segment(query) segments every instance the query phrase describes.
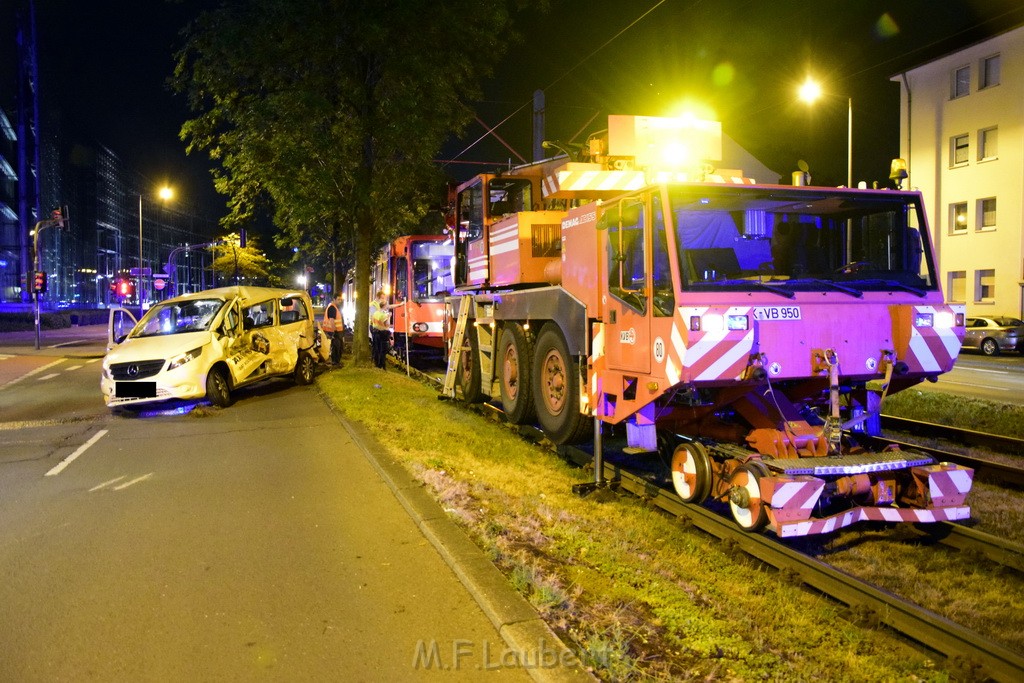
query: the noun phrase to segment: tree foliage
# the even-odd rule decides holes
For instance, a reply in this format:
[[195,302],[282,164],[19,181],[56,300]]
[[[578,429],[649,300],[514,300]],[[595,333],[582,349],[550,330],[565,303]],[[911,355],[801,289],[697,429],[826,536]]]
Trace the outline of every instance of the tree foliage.
[[[358,300],[370,301],[368,277],[372,249],[417,223],[429,202],[428,189],[436,182],[435,155],[446,138],[467,124],[480,82],[507,45],[514,13],[543,0],[444,0],[227,0],[217,9],[202,14],[186,32],[184,46],[177,55],[172,85],[187,96],[194,115],[180,131],[190,151],[204,150],[219,164],[213,175],[217,190],[229,196],[229,228],[250,220],[262,200],[269,200],[279,232],[277,244],[311,250],[332,264],[335,287],[341,284],[344,263],[355,262]],[[368,359],[367,311],[356,311],[356,361]]]

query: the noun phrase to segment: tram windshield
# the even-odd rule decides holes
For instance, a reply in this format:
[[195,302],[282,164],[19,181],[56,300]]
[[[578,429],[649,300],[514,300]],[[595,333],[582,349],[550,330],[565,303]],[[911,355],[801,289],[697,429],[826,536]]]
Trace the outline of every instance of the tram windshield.
[[858,297],[865,291],[909,291],[922,295],[937,288],[933,261],[922,234],[923,219],[915,195],[885,191],[860,194],[847,191],[739,187],[711,188],[677,188],[670,192],[670,210],[684,291],[769,289],[792,296],[793,291],[842,291]]
[[452,276],[452,259],[454,255],[454,245],[450,239],[433,241],[412,242],[410,249],[412,261],[412,274],[413,280],[412,295],[413,301],[441,301],[454,287]]

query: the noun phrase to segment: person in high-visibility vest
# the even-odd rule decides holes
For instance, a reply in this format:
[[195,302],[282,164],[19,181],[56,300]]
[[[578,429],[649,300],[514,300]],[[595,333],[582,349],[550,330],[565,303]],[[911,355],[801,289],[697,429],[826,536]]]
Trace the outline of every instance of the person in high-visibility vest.
[[401,303],[387,304],[387,296],[383,290],[378,290],[375,299],[370,305],[371,347],[373,362],[377,368],[386,369],[386,358],[390,345],[390,310],[402,304]]
[[344,324],[341,311],[342,297],[339,293],[325,308],[322,324],[322,329],[329,337],[331,341],[330,350],[331,365],[340,366],[343,353],[343,344]]

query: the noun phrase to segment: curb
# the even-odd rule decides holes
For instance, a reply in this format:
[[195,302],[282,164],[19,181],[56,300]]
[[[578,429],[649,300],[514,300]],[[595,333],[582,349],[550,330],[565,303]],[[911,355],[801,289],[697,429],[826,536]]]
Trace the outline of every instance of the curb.
[[516,653],[530,677],[539,683],[571,683],[597,680],[540,617],[531,604],[510,587],[506,578],[453,521],[402,464],[392,459],[362,425],[350,422],[337,410],[323,391],[317,389],[322,399],[391,490],[424,535],[428,539],[474,599],[497,630],[511,652]]

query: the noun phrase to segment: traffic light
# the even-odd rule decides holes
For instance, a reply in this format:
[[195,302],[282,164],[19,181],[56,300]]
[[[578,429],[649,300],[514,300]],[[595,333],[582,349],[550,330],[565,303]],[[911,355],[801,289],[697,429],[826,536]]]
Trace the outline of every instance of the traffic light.
[[110,287],[113,294],[122,299],[129,297],[134,293],[134,283],[129,280],[120,277],[119,279],[111,283]]
[[47,274],[43,271],[34,271],[32,274],[32,284],[33,292],[38,293],[44,293],[47,289]]

